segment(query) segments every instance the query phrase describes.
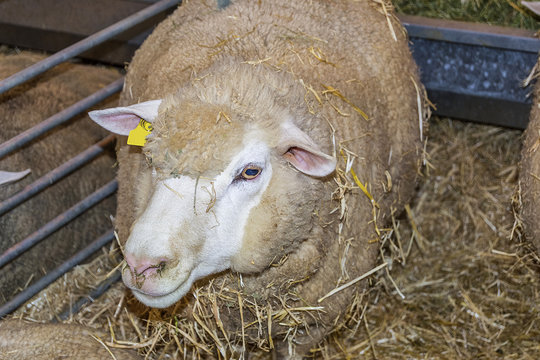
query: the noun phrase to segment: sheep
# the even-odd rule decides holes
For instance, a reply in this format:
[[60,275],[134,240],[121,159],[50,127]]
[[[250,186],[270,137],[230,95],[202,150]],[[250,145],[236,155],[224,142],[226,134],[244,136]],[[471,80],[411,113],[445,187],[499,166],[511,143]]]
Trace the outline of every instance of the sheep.
[[[119,107],[89,113],[93,120],[119,136],[118,205],[115,226],[124,249],[123,282],[143,304],[157,308],[173,307],[189,318],[190,290],[198,300],[198,289],[237,273],[239,281],[220,286],[266,308],[313,309],[316,315],[290,315],[304,320],[307,325],[276,350],[284,356],[302,355],[331,331],[355,295],[363,292],[367,283],[356,280],[374,267],[380,240],[395,211],[399,211],[412,197],[422,156],[423,89],[407,45],[406,35],[385,4],[373,1],[234,1],[225,9],[217,9],[212,2],[187,2],[157,27],[135,55],[129,67]],[[232,315],[222,300],[219,320],[228,331],[238,331],[252,314]],[[288,331],[275,318],[261,342],[273,347],[270,334]],[[216,309],[206,312],[216,316]],[[340,290],[339,286],[355,283]]]
[[[2,122],[0,142],[6,141],[105,86],[121,76],[118,70],[66,62],[29,82],[0,95],[0,118]],[[82,217],[75,220],[2,268],[0,304],[4,303],[23,289],[57,266],[111,227],[110,215],[115,210],[115,199],[111,197],[91,209]],[[97,189],[115,176],[113,168],[114,154],[103,154],[81,169],[43,191],[0,217],[0,252],[3,252]],[[103,138],[108,133],[83,116],[79,116],[77,120],[53,130],[0,160],[0,170],[14,172],[30,169],[31,173],[17,183],[0,185],[0,200],[5,200],[37,179]],[[44,58],[42,54],[4,50],[0,55],[0,78],[5,78]],[[107,102],[111,107],[115,102]]]
[[[521,160],[519,166],[519,191],[520,205],[518,211],[523,224],[524,235],[533,243],[538,251],[540,251],[540,227],[538,226],[540,219],[540,214],[538,211],[538,200],[540,197],[540,184],[538,177],[540,174],[540,152],[538,149],[540,145],[540,82],[537,81],[533,91],[533,104],[531,109],[529,123],[524,133],[523,145],[521,155]],[[535,68],[537,76],[540,68],[540,57]],[[533,76],[535,71],[533,68]]]
[[18,360],[78,359],[98,360],[107,359],[130,360],[141,359],[135,352],[127,350],[109,348],[105,343],[106,336],[93,329],[75,324],[56,324],[30,323],[17,320],[8,320],[0,322],[0,360]]

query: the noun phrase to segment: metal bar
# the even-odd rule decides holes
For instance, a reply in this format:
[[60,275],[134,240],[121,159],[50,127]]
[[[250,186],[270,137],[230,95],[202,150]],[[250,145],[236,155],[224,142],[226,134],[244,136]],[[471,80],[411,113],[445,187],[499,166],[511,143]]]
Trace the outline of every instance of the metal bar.
[[63,213],[58,216],[23,240],[12,246],[0,255],[0,269],[9,262],[60,228],[91,207],[112,194],[117,190],[117,180],[113,180],[102,187],[91,195],[79,202]]
[[[100,283],[97,288],[90,292],[87,296],[79,298],[70,308],[64,311],[58,315],[58,319],[62,320],[66,320],[72,316],[80,311],[83,306],[93,301],[98,298],[102,295],[115,283],[121,280],[121,272],[117,270],[109,277]],[[52,321],[56,323],[55,319]]]
[[108,85],[108,86],[89,96],[56,114],[41,122],[37,125],[29,129],[0,145],[0,159],[10,153],[20,148],[29,142],[53,128],[67,122],[68,120],[89,108],[122,89],[124,79],[121,78]]
[[53,55],[1,81],[0,82],[0,94],[34,77],[59,64],[111,38],[137,24],[165,10],[178,4],[179,0],[162,0],[157,3],[146,8],[80,41]]
[[110,135],[90,147],[76,156],[25,187],[20,191],[6,200],[0,202],[0,216],[11,210],[34,195],[56,182],[103,153],[107,146],[114,142],[116,136]]
[[470,94],[467,95],[453,89],[438,89],[434,87],[428,87],[428,96],[430,100],[436,104],[437,108],[433,113],[438,116],[455,118],[456,119],[465,119],[479,123],[510,128],[523,130],[527,127],[531,105],[523,102]]
[[[123,67],[130,62],[135,52],[149,35],[155,24],[163,20],[169,11],[166,11],[128,30],[123,34],[107,41],[78,55],[77,58],[101,62]],[[52,53],[58,52],[70,45],[82,40],[90,34],[80,34],[68,32],[67,33],[21,25],[0,23],[0,43],[17,47]],[[75,4],[82,4],[80,1]],[[151,21],[156,18],[155,22]]]
[[423,17],[400,14],[398,16],[406,28],[410,37],[414,37],[463,44],[519,51],[536,54],[540,51],[540,39],[536,38],[534,31],[475,23],[459,21],[432,19]]
[[[1,0],[0,5],[0,43],[30,49],[46,51],[52,54],[61,50],[143,9],[149,5],[149,1],[117,0],[102,0],[84,1],[62,0]],[[131,60],[135,51],[152,31],[156,24],[160,22],[173,12],[174,7],[155,15],[96,47],[81,53],[76,57],[114,64],[122,67]],[[61,9],[70,15],[67,17],[56,9]],[[88,13],[93,15],[92,21],[87,21]]]
[[114,238],[114,234],[113,230],[110,230],[95,240],[82,250],[73,256],[33,284],[18,294],[0,307],[0,318],[1,318],[15,310],[43,289],[74,267],[104,246],[111,242]]

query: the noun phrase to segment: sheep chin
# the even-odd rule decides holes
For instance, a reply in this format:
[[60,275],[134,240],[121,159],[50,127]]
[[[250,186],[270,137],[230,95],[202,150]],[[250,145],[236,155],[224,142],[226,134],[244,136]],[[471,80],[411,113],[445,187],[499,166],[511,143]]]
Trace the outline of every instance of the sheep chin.
[[156,296],[151,295],[140,291],[136,289],[131,289],[135,297],[141,302],[147,306],[154,308],[166,308],[172,305],[178,301],[187,294],[190,289],[193,282],[190,278],[188,280],[180,284],[176,289],[169,293],[164,295]]

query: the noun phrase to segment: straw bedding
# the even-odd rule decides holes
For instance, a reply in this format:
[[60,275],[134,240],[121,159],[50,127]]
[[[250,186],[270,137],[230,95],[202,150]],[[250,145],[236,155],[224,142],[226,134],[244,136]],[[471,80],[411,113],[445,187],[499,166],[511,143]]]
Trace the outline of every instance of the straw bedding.
[[[432,123],[428,150],[432,167],[412,207],[414,218],[421,236],[416,238],[411,252],[405,263],[399,260],[399,251],[390,245],[385,251],[385,255],[394,258],[391,275],[405,298],[401,298],[386,276],[380,276],[372,290],[366,312],[367,323],[372,335],[371,343],[347,351],[364,351],[373,357],[388,358],[502,358],[515,359],[538,358],[540,353],[539,298],[540,283],[538,257],[531,250],[531,246],[522,239],[519,220],[514,217],[512,200],[517,201],[519,194],[516,189],[521,132],[448,120],[434,119]],[[405,226],[401,242],[408,240],[410,231]]]

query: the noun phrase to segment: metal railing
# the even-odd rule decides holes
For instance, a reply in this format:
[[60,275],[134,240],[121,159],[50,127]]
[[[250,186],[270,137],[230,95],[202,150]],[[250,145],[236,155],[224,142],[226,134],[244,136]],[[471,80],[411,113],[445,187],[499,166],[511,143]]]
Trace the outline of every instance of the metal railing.
[[[5,92],[72,58],[106,41],[146,20],[179,4],[180,0],[162,0],[100,31],[5,79],[0,81],[0,94]],[[26,251],[99,202],[117,191],[117,181],[113,180],[50,221],[24,239],[0,254],[0,269]],[[49,118],[0,145],[0,159],[17,150],[47,132],[67,122],[75,116],[121,90],[123,85],[123,79],[119,79],[97,92]],[[110,135],[35,181],[7,199],[0,202],[0,217],[51,185],[72,173],[104,152],[114,141],[114,136]],[[62,264],[9,300],[0,307],[0,318],[14,311],[40,291],[72,268],[86,259],[114,239],[114,232],[110,230],[95,240]],[[114,275],[106,280],[90,294],[91,298],[99,296],[114,282],[121,278],[117,270]],[[65,311],[59,318],[67,317],[88,301],[85,297],[78,300],[72,308]]]
[[33,65],[20,72],[0,81],[0,94],[46,71],[51,68],[76,56],[89,49],[97,46],[119,34],[150,18],[155,15],[168,9],[178,4],[180,0],[162,0],[114,24],[72,45],[61,51],[56,53],[48,58]]

